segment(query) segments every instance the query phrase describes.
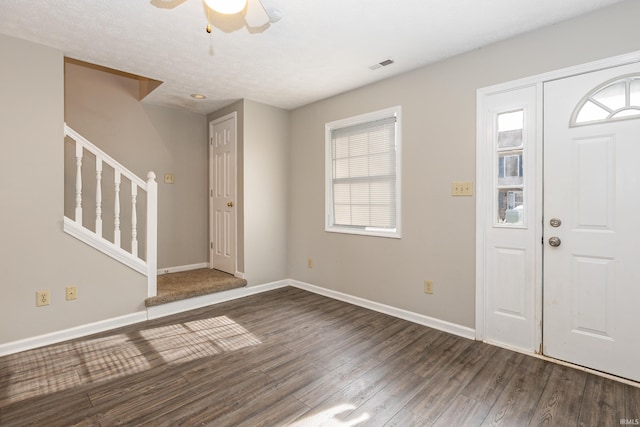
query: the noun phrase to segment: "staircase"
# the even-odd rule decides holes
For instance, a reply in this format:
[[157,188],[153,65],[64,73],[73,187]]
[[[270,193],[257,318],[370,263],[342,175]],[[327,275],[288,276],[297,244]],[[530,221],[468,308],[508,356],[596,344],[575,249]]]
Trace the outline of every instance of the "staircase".
[[[154,297],[157,293],[157,185],[154,172],[148,172],[146,181],[138,177],[71,128],[65,124],[65,143],[75,144],[75,178],[73,219],[65,214],[63,223],[65,232],[71,235],[147,277],[148,297]],[[92,165],[95,160],[95,181],[86,186],[83,182],[83,164]],[[107,174],[114,179],[103,188],[103,176]],[[145,211],[140,222],[138,217],[139,209]],[[105,188],[110,196],[108,201],[103,196]],[[103,230],[103,222],[113,226]],[[147,200],[144,206],[140,206],[139,199]],[[109,213],[108,221],[104,221],[103,214]],[[142,230],[145,240],[138,241]],[[143,246],[144,250],[139,252],[139,246]]]

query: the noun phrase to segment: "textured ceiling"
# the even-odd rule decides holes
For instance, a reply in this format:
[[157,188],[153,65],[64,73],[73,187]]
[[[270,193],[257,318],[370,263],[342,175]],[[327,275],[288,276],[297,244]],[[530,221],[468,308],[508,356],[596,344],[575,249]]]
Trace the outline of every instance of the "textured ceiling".
[[[619,0],[270,0],[283,14],[281,21],[258,28],[248,28],[242,16],[211,15],[213,32],[206,34],[207,10],[201,0],[0,0],[0,32],[56,48],[72,58],[162,81],[162,85],[146,98],[146,102],[182,108],[201,113],[209,113],[240,99],[246,98],[286,109],[291,109],[470,50],[622,1]],[[369,66],[391,57],[396,63],[371,71]],[[193,92],[207,95],[207,100],[197,101],[190,97]]]

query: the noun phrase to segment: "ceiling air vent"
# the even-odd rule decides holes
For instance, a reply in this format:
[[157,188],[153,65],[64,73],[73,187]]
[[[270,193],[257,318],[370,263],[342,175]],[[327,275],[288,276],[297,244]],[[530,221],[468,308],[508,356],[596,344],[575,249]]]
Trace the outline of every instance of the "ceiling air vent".
[[375,70],[382,67],[385,67],[394,63],[395,62],[391,59],[386,59],[369,67],[370,70]]

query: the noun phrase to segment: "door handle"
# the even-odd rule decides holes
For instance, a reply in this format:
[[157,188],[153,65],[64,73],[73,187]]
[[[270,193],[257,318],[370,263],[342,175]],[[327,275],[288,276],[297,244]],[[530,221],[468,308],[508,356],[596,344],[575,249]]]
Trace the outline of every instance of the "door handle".
[[233,202],[231,201],[227,203],[228,208],[229,207],[233,207]]
[[555,247],[557,247],[561,245],[561,239],[555,236],[554,236],[550,238],[549,238],[548,242],[550,246]]

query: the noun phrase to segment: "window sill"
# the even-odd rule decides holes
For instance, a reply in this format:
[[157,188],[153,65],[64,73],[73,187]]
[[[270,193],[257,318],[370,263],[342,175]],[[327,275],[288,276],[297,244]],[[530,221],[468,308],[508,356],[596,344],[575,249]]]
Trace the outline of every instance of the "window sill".
[[368,229],[352,228],[344,227],[328,226],[324,228],[326,232],[345,234],[360,235],[364,236],[388,238],[401,239],[401,235],[400,230],[397,229],[392,231],[384,231],[380,229],[373,229],[375,228]]

